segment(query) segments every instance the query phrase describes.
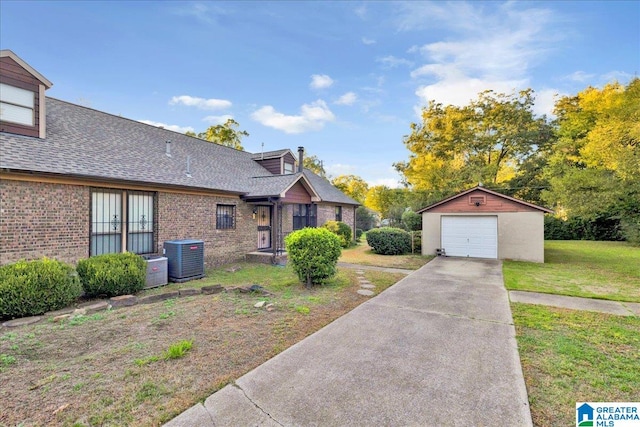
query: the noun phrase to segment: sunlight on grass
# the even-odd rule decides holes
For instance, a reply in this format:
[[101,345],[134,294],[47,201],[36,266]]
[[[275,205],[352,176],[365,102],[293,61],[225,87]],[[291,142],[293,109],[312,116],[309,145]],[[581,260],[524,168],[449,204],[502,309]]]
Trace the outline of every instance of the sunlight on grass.
[[519,351],[529,397],[534,425],[572,425],[575,419],[575,401],[637,401],[637,392],[640,388],[640,372],[637,368],[640,361],[640,318],[631,316],[618,316],[600,313],[577,311],[525,304],[512,303],[511,307],[516,328]]
[[545,264],[513,261],[504,261],[503,268],[506,288],[510,290],[520,290],[583,297],[635,302],[640,302],[640,249],[623,242],[561,241],[545,241]]
[[356,264],[395,268],[412,269],[418,269],[431,260],[433,256],[423,256],[419,254],[397,255],[380,255],[374,253],[365,241],[351,248],[343,249],[342,254],[339,260],[341,262]]

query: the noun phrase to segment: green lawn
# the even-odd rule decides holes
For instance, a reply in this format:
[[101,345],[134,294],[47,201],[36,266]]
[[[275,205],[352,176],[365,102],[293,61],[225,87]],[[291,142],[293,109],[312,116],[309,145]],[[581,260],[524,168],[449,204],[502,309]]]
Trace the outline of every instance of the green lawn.
[[434,256],[425,256],[418,254],[394,255],[381,255],[374,253],[363,237],[362,242],[352,247],[343,250],[339,261],[347,263],[385,267],[409,269],[417,269],[421,267],[431,260]]
[[637,401],[640,385],[640,317],[621,316],[516,303],[512,303],[512,311],[517,333],[517,339],[533,420],[535,426],[564,426],[575,425],[575,403],[581,401]]
[[[581,401],[637,401],[640,382],[640,317],[622,316],[517,303],[511,305],[520,357],[523,369],[534,426],[575,425],[575,403]],[[509,261],[502,263],[506,289],[625,301],[640,302],[640,248],[620,242],[564,241],[545,241],[545,264]]]
[[635,302],[640,302],[640,249],[623,242],[565,241],[545,241],[545,264],[513,261],[504,261],[503,268],[506,288],[510,290],[520,290],[583,297]]

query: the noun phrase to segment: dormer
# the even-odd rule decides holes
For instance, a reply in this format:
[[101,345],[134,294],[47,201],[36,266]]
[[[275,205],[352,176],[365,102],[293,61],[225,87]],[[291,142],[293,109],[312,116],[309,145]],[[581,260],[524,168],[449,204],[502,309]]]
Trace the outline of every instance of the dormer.
[[255,154],[251,158],[258,162],[270,172],[275,175],[283,175],[296,173],[298,171],[296,163],[296,159],[292,151],[288,149],[273,151]]
[[51,87],[52,83],[20,58],[10,50],[0,50],[0,132],[4,132],[33,137],[46,138],[46,119],[45,90]]

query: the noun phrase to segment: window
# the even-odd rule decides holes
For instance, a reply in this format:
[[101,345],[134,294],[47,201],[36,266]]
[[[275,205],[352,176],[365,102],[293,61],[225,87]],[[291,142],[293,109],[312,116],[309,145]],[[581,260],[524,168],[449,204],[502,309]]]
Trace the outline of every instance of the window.
[[284,165],[284,174],[293,174],[294,172],[294,164],[292,163],[285,162]]
[[0,82],[0,120],[10,122],[31,126],[35,126],[34,116],[35,96],[34,92],[5,84]]
[[235,229],[235,205],[217,205],[216,216],[216,229]]
[[127,251],[139,254],[154,252],[154,225],[153,221],[154,193],[136,192],[129,192],[128,199],[128,205],[127,230],[128,234],[127,241]]
[[293,213],[293,229],[298,230],[307,227],[316,227],[317,221],[317,205],[311,205],[299,204],[294,206]]
[[336,206],[335,209],[335,220],[341,222],[342,220],[342,206]]
[[[123,238],[125,232],[126,250],[138,254],[154,253],[155,249],[155,237],[156,223],[154,214],[155,210],[155,192],[131,192],[116,190],[105,190],[97,189],[92,191],[91,198],[90,251],[91,256],[109,253],[117,253],[122,252]],[[122,204],[126,199],[126,209]]]

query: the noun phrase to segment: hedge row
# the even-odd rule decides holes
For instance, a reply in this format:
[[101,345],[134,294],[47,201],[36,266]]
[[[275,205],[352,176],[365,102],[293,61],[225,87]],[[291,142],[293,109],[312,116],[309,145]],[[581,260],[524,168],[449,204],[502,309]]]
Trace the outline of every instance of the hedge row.
[[87,296],[113,296],[136,293],[145,286],[146,264],[143,258],[130,252],[97,256],[79,261],[76,269],[67,264],[46,258],[32,261],[21,261],[0,267],[0,319],[39,315],[46,312],[63,308],[74,302],[84,291]]

